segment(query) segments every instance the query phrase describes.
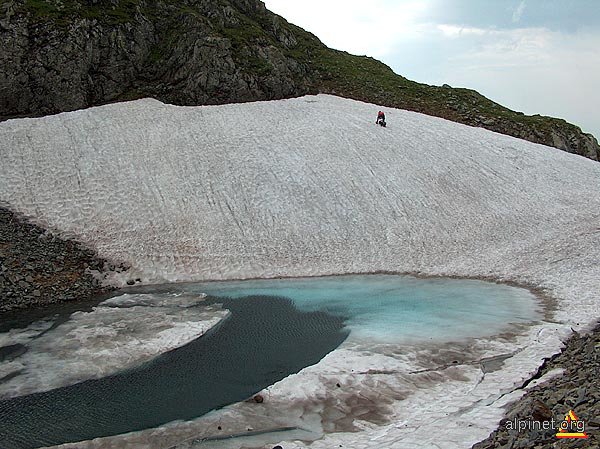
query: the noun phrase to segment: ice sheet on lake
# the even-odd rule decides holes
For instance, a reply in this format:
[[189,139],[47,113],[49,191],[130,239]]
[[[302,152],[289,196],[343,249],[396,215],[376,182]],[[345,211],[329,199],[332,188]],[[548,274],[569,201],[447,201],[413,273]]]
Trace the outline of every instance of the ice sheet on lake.
[[91,312],[77,312],[72,314],[69,320],[48,331],[52,323],[48,321],[33,324],[25,329],[14,329],[0,336],[0,346],[23,344],[28,348],[27,352],[13,359],[0,363],[0,379],[10,375],[15,375],[8,380],[0,383],[0,400],[61,387],[88,379],[104,377],[121,370],[136,366],[160,354],[181,346],[199,337],[225,317],[228,312],[216,306],[201,306],[203,296],[181,296],[173,298],[148,294],[125,294],[103,302]]
[[[553,323],[533,328],[515,342],[493,347],[497,352],[516,347],[517,353],[505,362],[502,371],[483,375],[477,367],[466,366],[462,382],[450,380],[390,405],[392,425],[364,425],[364,432],[327,435],[312,447],[429,447],[442,440],[445,448],[466,447],[489,433],[502,416],[503,395],[536,369],[543,357],[555,353],[570,329],[587,326],[597,319],[600,284],[600,163],[537,144],[411,112],[387,109],[388,128],[383,129],[371,123],[379,106],[323,95],[280,101],[191,108],[170,106],[150,99],[99,107],[45,118],[10,120],[0,124],[0,199],[13,208],[66,235],[72,235],[94,247],[102,256],[126,261],[134,267],[128,275],[148,282],[314,275],[337,273],[387,271],[489,278],[524,283],[541,289],[559,301]],[[306,398],[298,405],[336,399],[337,389],[328,387],[326,372],[335,368],[344,356],[348,366],[361,367],[364,351],[336,351],[315,366],[274,386],[273,398]],[[380,389],[397,388],[402,376],[391,374],[355,374],[341,373],[367,397]],[[114,276],[110,281],[122,284],[126,279]]]

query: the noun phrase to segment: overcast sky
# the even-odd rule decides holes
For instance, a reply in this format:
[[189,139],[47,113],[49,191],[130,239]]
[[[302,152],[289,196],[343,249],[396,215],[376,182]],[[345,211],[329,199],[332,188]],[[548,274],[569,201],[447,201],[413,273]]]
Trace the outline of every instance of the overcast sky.
[[563,118],[600,137],[600,0],[315,0],[265,0],[266,7],[318,36],[326,45],[355,54],[372,56],[383,61],[397,73],[416,81],[438,85],[446,83],[456,87],[469,87],[512,109],[530,114],[538,113]]

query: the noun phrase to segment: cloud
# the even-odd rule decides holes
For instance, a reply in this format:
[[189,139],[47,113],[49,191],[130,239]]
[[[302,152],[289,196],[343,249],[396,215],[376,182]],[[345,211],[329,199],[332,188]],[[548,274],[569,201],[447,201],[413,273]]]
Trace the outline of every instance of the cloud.
[[[414,76],[420,81],[435,84],[447,83],[451,85],[471,88],[508,107],[530,114],[537,113],[565,118],[600,138],[600,121],[595,110],[600,101],[600,58],[597,51],[600,46],[600,29],[582,29],[575,33],[565,33],[538,27],[507,30],[477,30],[455,27],[437,27],[435,31],[440,37],[431,36],[427,45],[431,48],[440,38],[444,40],[443,54],[435,65],[428,63],[430,69]],[[397,71],[402,70],[395,64],[391,64]]]
[[450,37],[459,37],[465,35],[484,35],[490,32],[484,29],[471,27],[465,27],[445,24],[441,24],[436,26],[437,29],[442,32],[445,36]]
[[398,40],[420,32],[420,18],[429,8],[429,0],[404,0],[400,2],[391,0],[382,0],[375,2],[366,2],[362,0],[306,0],[299,2],[284,0],[266,0],[266,5],[269,9],[318,36],[326,45],[355,54],[372,56],[380,59],[388,54]]
[[515,23],[521,22],[520,21],[526,6],[526,4],[525,0],[522,0],[518,6],[514,11],[512,17],[512,22]]

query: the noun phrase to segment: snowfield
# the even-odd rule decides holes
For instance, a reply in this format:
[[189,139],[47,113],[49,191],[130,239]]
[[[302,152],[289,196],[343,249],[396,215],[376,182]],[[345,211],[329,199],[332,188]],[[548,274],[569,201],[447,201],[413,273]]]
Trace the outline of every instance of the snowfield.
[[[415,388],[398,370],[403,364],[390,350],[342,347],[314,365],[274,385],[269,392],[270,409],[258,417],[248,404],[238,404],[191,423],[176,424],[162,431],[177,432],[182,441],[204,431],[206,420],[228,417],[272,429],[279,419],[325,435],[310,447],[426,447],[463,448],[485,438],[502,417],[501,406],[521,392],[504,395],[535,371],[542,358],[557,351],[570,330],[588,327],[600,317],[600,163],[548,147],[408,111],[386,109],[388,128],[374,125],[378,106],[326,95],[278,101],[203,107],[176,107],[148,99],[104,106],[37,119],[18,119],[0,123],[0,200],[40,224],[89,244],[102,256],[130,263],[132,270],[106,279],[118,285],[139,276],[145,283],[386,271],[484,278],[515,282],[539,289],[558,301],[551,322],[538,323],[510,342],[487,342],[472,351],[478,357],[515,351],[499,371],[484,374],[477,364],[441,370]],[[357,417],[356,392],[367,401],[386,403],[386,423],[355,419],[352,433],[347,427],[330,424],[346,415]],[[160,429],[89,443],[89,447],[161,447]],[[385,374],[369,372],[371,368],[385,369]],[[286,443],[285,448],[304,446],[300,443]],[[332,388],[337,381],[348,388]]]

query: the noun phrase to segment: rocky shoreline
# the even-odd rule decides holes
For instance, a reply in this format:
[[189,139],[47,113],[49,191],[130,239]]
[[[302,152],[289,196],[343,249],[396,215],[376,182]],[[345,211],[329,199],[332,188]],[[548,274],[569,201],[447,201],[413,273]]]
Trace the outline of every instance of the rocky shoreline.
[[62,239],[16,215],[8,209],[0,208],[0,314],[17,309],[40,307],[54,303],[82,300],[114,289],[102,286],[100,281],[92,275],[93,270],[100,273],[108,271],[124,269],[124,267],[116,267],[106,260],[99,258],[93,251],[74,241]]
[[[498,429],[485,440],[473,446],[472,449],[555,448],[600,448],[600,388],[598,383],[600,376],[600,324],[594,330],[585,335],[576,334],[567,341],[564,349],[541,366],[536,376],[525,383],[527,393],[517,401],[510,405],[505,418],[501,421]],[[585,422],[585,431],[588,439],[558,439],[556,427],[545,430],[516,430],[514,424],[534,421],[547,422],[554,420],[557,427],[571,409],[577,417]],[[527,389],[531,381],[541,378],[552,371],[558,374],[549,380]]]

